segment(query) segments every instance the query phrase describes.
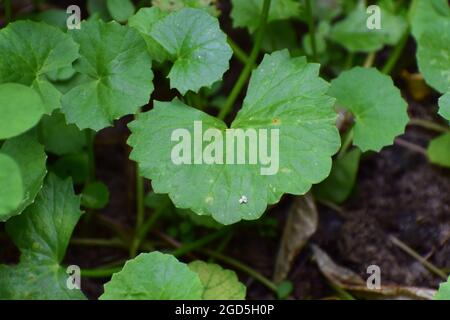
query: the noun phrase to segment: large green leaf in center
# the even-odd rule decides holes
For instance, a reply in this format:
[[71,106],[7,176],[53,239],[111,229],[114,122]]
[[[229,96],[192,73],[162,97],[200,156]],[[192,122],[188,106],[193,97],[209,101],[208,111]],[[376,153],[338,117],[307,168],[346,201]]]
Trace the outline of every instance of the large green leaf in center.
[[[188,130],[194,137],[194,121],[202,121],[203,132],[210,128],[215,128],[223,132],[228,128],[222,121],[190,107],[177,100],[170,102],[155,102],[155,107],[152,111],[142,114],[130,126],[132,133],[128,143],[133,147],[131,158],[139,163],[141,173],[152,181],[155,192],[168,194],[177,207],[191,209],[200,215],[212,215],[214,219],[224,224],[230,224],[243,219],[249,220],[259,218],[265,210],[268,204],[276,203],[284,193],[303,194],[309,190],[312,184],[320,182],[329,174],[331,166],[331,157],[341,144],[335,124],[336,115],[332,108],[334,100],[325,94],[328,88],[327,82],[318,77],[319,64],[307,64],[305,58],[290,58],[286,49],[266,56],[262,63],[253,73],[242,109],[230,127],[234,129],[267,129],[268,140],[271,135],[271,129],[279,129],[279,165],[277,173],[272,175],[261,175],[261,164],[208,164],[177,165],[172,162],[171,153],[175,143],[171,139],[173,131],[180,128]],[[204,141],[203,148],[210,144]]]

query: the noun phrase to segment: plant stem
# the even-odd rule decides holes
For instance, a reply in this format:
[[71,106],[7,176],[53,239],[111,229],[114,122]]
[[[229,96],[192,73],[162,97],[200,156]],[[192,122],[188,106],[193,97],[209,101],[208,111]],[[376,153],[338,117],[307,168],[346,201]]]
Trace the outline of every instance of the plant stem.
[[409,37],[409,30],[407,29],[400,40],[395,47],[393,51],[388,60],[384,66],[381,71],[385,74],[390,75],[393,70],[399,59],[406,45],[407,41]]
[[253,48],[244,68],[239,77],[237,81],[220,112],[218,118],[224,120],[231,111],[233,106],[248,78],[254,66],[257,59],[264,35],[265,29],[267,22],[268,14],[270,6],[271,0],[264,0],[264,2],[259,24],[259,28]]
[[411,125],[419,126],[424,128],[427,129],[443,133],[449,132],[450,130],[450,128],[443,126],[428,120],[416,118],[411,118],[408,124]]
[[345,68],[347,70],[351,68],[353,65],[355,57],[355,53],[351,52],[347,55],[347,57],[345,63],[344,69]]
[[119,239],[118,238],[106,239],[101,239],[81,238],[72,238],[70,242],[71,244],[85,246],[95,246],[116,247],[125,247],[124,243]]
[[373,53],[369,53],[367,56],[363,66],[365,68],[369,68],[373,66],[376,56],[376,52],[371,52]]
[[5,15],[4,13],[5,21],[5,26],[8,25],[12,18],[12,9],[11,0],[4,0],[3,3],[4,3]]
[[417,260],[431,272],[447,281],[447,275],[441,270],[428,261],[415,251],[407,245],[400,240],[394,236],[390,237],[391,242],[402,250],[409,255]]
[[314,18],[311,4],[311,0],[306,0],[305,3],[307,15],[309,33],[311,44],[312,51],[313,55],[313,59],[314,61],[318,61],[317,52],[315,33]]
[[238,60],[242,62],[244,65],[248,62],[249,58],[247,54],[231,39],[233,38],[228,37],[227,42],[228,40],[228,43],[232,49],[234,54]]
[[153,213],[146,221],[141,224],[140,228],[136,231],[136,235],[134,238],[130,248],[130,256],[132,257],[136,256],[137,251],[146,235],[147,235],[158,219],[166,209],[167,209],[170,202],[169,200],[166,200],[166,202],[162,203],[157,210],[153,212]]
[[109,277],[113,274],[118,272],[123,268],[121,267],[108,267],[110,268],[106,268],[86,269],[82,269],[81,271],[81,275],[85,277],[98,278],[104,278]]
[[275,293],[277,293],[277,285],[273,282],[255,270],[239,261],[232,258],[216,252],[209,250],[200,250],[207,255],[222,261],[229,265],[234,267],[239,270],[247,274],[264,285],[268,288]]
[[86,139],[87,143],[89,174],[88,178],[88,182],[91,182],[95,180],[96,171],[95,158],[94,144],[95,142],[95,133],[92,129],[87,129],[86,132]]
[[337,156],[338,158],[342,158],[350,147],[351,147],[353,139],[354,133],[353,129],[349,129],[351,130],[345,135],[344,140],[342,144],[341,148]]
[[192,242],[185,244],[174,250],[174,251],[170,253],[175,256],[181,256],[186,254],[194,250],[198,249],[215,240],[224,236],[229,230],[228,228],[221,228],[221,229],[214,233],[208,235],[202,238]]
[[396,138],[395,141],[396,144],[401,146],[411,151],[419,153],[425,156],[427,156],[427,150],[420,146],[402,139],[400,138]]

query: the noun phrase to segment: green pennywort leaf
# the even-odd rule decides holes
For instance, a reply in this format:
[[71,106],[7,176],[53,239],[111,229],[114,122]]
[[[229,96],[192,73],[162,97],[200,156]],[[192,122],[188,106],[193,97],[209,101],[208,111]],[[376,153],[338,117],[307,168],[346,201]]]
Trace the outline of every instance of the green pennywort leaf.
[[[257,29],[259,22],[264,0],[232,0],[232,6],[231,17],[233,21],[233,27],[237,28],[240,27],[246,27],[252,33]],[[268,22],[287,19],[300,16],[301,6],[300,1],[290,0],[272,0],[269,11]]]
[[429,145],[427,149],[427,153],[429,160],[433,163],[441,166],[450,167],[450,133],[446,133],[432,140]]
[[318,185],[314,186],[313,191],[315,199],[324,200],[333,203],[340,204],[344,202],[349,196],[355,184],[358,170],[361,152],[357,147],[341,157],[336,158],[335,160],[329,177]]
[[450,300],[450,276],[449,279],[448,278],[447,282],[443,283],[440,284],[439,289],[437,293],[434,297],[434,299],[439,300]]
[[[287,50],[266,55],[259,67],[253,72],[243,106],[231,126],[232,131],[220,120],[188,106],[177,100],[170,102],[155,102],[154,110],[139,115],[138,119],[129,125],[132,132],[128,142],[133,148],[130,158],[138,162],[142,175],[152,180],[153,190],[158,193],[167,193],[178,208],[188,208],[201,215],[210,215],[221,224],[231,224],[243,219],[249,220],[259,218],[269,204],[278,202],[283,193],[304,194],[310,189],[312,184],[320,182],[329,174],[331,167],[331,157],[337,150],[340,144],[338,132],[335,126],[336,114],[333,109],[333,99],[326,95],[328,84],[318,76],[320,65],[307,63],[305,58],[291,58]],[[267,133],[260,143],[268,147],[267,140],[272,141],[272,161],[265,159],[266,165],[255,165],[243,160],[238,164],[230,164],[239,150],[249,160],[249,148],[236,150],[233,137],[229,138],[230,151],[224,152],[223,134],[249,131]],[[191,136],[197,143],[193,153],[197,160],[188,159],[184,164],[174,164],[171,152],[177,153],[179,148],[173,148],[191,140]],[[212,150],[217,148],[213,161],[199,165],[193,163],[201,162],[202,152],[204,145],[206,154],[213,154]],[[200,131],[206,132],[209,128],[214,132],[209,144],[202,140]],[[177,144],[172,141],[172,133],[178,129],[182,129],[183,135]],[[196,185],[196,192],[192,193],[186,185]],[[232,160],[226,162],[224,154]],[[264,154],[264,146],[259,151]],[[201,121],[201,129],[197,126]]]
[[367,26],[370,15],[366,12],[366,8],[362,3],[344,19],[333,26],[331,31],[330,38],[344,47],[351,52],[371,52],[379,50],[386,44],[393,45],[399,41],[408,26],[405,18],[401,16],[397,16],[382,7],[380,13],[380,29],[371,29]]
[[109,282],[104,285],[105,291],[99,300],[118,300],[126,299],[149,300],[200,300],[202,296],[203,287],[197,274],[189,269],[187,265],[178,261],[174,256],[157,252],[143,253],[133,259],[128,261],[120,272],[114,274]]
[[220,12],[216,5],[218,0],[152,0],[152,5],[166,12],[174,12],[186,7],[194,8],[198,9],[202,9],[214,16],[219,16]]
[[3,213],[7,213],[11,212],[17,208],[20,204],[22,200],[24,195],[23,184],[20,168],[16,162],[9,156],[0,152],[0,215]]
[[96,209],[102,209],[108,204],[109,200],[109,190],[107,186],[103,183],[99,181],[94,182],[90,183],[85,186],[82,192],[82,205],[89,208]]
[[64,114],[63,114],[55,110],[51,116],[45,115],[42,119],[39,126],[40,140],[44,145],[46,150],[57,155],[73,154],[81,151],[86,144],[86,136],[85,132],[81,131],[73,124],[67,124]]
[[450,16],[448,19],[439,24],[433,24],[423,32],[418,42],[417,59],[420,72],[422,73],[427,83],[438,91],[442,93],[446,92],[450,86]]
[[246,288],[238,279],[236,273],[233,271],[224,269],[220,266],[216,264],[208,263],[201,261],[195,261],[188,264],[189,268],[196,273],[197,273],[204,288],[202,296],[202,300],[245,300]]
[[450,91],[449,91],[439,99],[439,105],[440,109],[439,110],[439,114],[445,118],[450,121]]
[[0,212],[0,221],[6,221],[11,217],[19,214],[34,201],[37,194],[41,190],[44,178],[47,172],[46,169],[46,161],[47,157],[44,151],[44,147],[38,143],[36,135],[32,131],[8,140],[1,146],[0,153],[10,156],[16,163],[19,166],[23,184],[24,195],[19,205],[13,210],[2,212]]
[[354,143],[364,152],[370,150],[377,151],[381,150],[384,146],[391,145],[395,137],[403,133],[408,120],[407,109],[407,104],[402,98],[400,92],[394,85],[391,78],[382,74],[375,68],[366,68],[356,67],[348,71],[341,73],[338,78],[332,81],[330,90],[328,94],[336,98],[338,106],[344,107],[352,113],[355,119],[354,136]]
[[64,257],[73,230],[81,215],[79,208],[80,200],[74,193],[71,180],[63,181],[50,174],[44,187],[36,199],[35,203],[26,210],[23,214],[8,221],[6,227],[8,233],[21,252],[20,264],[13,266],[0,265],[0,299],[84,299],[84,295],[78,289],[70,290],[67,286],[68,275],[60,264]]
[[119,22],[126,22],[135,12],[134,4],[129,0],[106,0],[107,7],[109,12],[113,18],[115,20]]
[[[166,58],[172,61],[173,65],[168,75],[171,88],[176,88],[183,95],[189,90],[197,92],[203,87],[208,87],[222,78],[222,76],[229,67],[229,61],[232,55],[232,51],[227,42],[225,34],[221,31],[217,18],[211,16],[203,10],[199,9],[185,8],[167,15],[155,7],[142,9],[130,20],[130,24],[141,32],[146,40],[150,54],[159,61]],[[159,51],[162,47],[163,52]]]
[[6,28],[0,30],[0,83],[12,82],[30,86],[39,93],[44,103],[46,113],[50,115],[51,111],[61,106],[60,100],[61,96],[60,92],[47,80],[46,75],[51,72],[65,67],[69,67],[78,56],[78,46],[69,36],[56,27],[41,23],[26,21],[20,21],[9,24]]
[[138,111],[140,107],[148,103],[151,94],[153,90],[151,60],[147,53],[145,43],[137,31],[127,26],[122,26],[115,22],[106,23],[94,20],[81,22],[81,29],[71,31],[73,38],[80,46],[81,57],[75,65],[75,69],[83,75],[85,79],[64,95],[62,99],[62,109],[69,123],[74,123],[81,129],[90,128],[97,131],[112,125],[112,121],[128,114],[133,114]]
[[20,134],[35,126],[39,121],[45,110],[43,103],[38,93],[29,87],[20,84],[12,83],[8,83],[4,84],[0,84],[0,112],[1,116],[0,121],[0,140],[10,138]]

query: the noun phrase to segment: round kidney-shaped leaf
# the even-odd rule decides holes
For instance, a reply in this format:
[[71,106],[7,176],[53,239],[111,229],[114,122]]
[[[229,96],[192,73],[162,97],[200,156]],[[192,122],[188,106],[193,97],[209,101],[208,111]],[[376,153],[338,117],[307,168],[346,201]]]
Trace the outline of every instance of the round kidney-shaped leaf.
[[62,99],[62,109],[69,123],[74,123],[81,129],[88,128],[99,130],[111,125],[112,121],[128,114],[132,114],[148,102],[153,89],[152,79],[151,60],[147,52],[145,42],[136,30],[126,26],[122,26],[115,22],[106,23],[94,20],[81,23],[81,29],[72,31],[73,38],[80,46],[81,59],[75,65],[75,69],[86,77],[79,84],[64,95]]
[[204,287],[202,298],[204,300],[244,300],[246,293],[246,287],[239,281],[235,272],[230,270],[227,270],[216,264],[208,263],[201,261],[195,261],[188,264],[189,268],[193,271],[197,273]]
[[439,99],[439,105],[440,109],[439,110],[439,114],[445,118],[450,121],[450,91],[449,91]]
[[24,192],[22,178],[19,166],[11,157],[5,154],[0,153],[0,216],[9,213],[18,207],[22,200]]
[[[183,94],[190,90],[195,92],[199,91],[201,87],[210,86],[221,78],[224,73],[229,67],[229,61],[233,52],[227,43],[226,36],[221,30],[217,19],[201,9],[185,8],[167,15],[154,7],[141,9],[136,16],[131,18],[131,25],[137,28],[143,35],[146,40],[151,55],[160,61],[166,57],[174,63],[168,75],[171,87],[177,89]],[[164,52],[158,52],[160,48]]]
[[385,146],[392,144],[395,137],[403,133],[408,120],[407,109],[407,104],[402,98],[400,92],[394,85],[391,78],[380,73],[377,69],[356,67],[348,71],[344,72],[336,79],[332,81],[330,89],[328,93],[337,99],[338,105],[347,109],[353,114],[355,119],[354,138],[354,143],[363,151],[373,150],[378,151]]
[[0,149],[0,152],[9,156],[16,162],[20,169],[23,185],[24,195],[21,200],[19,206],[8,212],[0,212],[0,221],[6,221],[11,217],[19,214],[34,201],[37,194],[41,190],[44,178],[47,172],[46,167],[46,161],[47,157],[44,151],[44,147],[38,143],[36,136],[33,132],[28,132],[17,137],[7,140]]
[[0,140],[10,138],[18,135],[22,133],[36,125],[45,111],[45,108],[39,94],[29,87],[20,84],[12,83],[8,83],[4,84],[0,84],[0,112],[1,116],[0,121]]
[[5,28],[0,31],[0,83],[14,82],[33,87],[40,95],[44,103],[46,113],[50,114],[53,109],[60,107],[60,101],[61,95],[57,89],[47,80],[46,74],[70,66],[74,60],[78,57],[78,47],[70,37],[58,28],[41,22],[19,21],[10,24]]
[[[335,100],[325,94],[329,85],[318,76],[319,66],[315,64],[307,64],[305,58],[290,58],[287,50],[266,55],[262,63],[253,73],[243,106],[229,130],[223,121],[188,106],[177,100],[170,102],[155,102],[154,110],[142,114],[130,126],[132,134],[128,142],[133,148],[131,158],[139,163],[141,173],[152,181],[154,192],[167,193],[178,208],[188,208],[201,215],[210,215],[221,224],[231,224],[243,219],[249,220],[259,218],[269,204],[277,203],[283,193],[305,194],[313,184],[322,181],[330,172],[332,156],[340,146],[339,134],[335,126],[336,115],[332,107]],[[240,134],[249,135],[239,148],[235,141]],[[188,145],[183,152],[178,152],[183,145]]]
[[113,275],[111,280],[104,285],[105,291],[100,300],[121,300],[125,299],[142,300],[200,300],[203,292],[203,287],[197,274],[189,269],[187,265],[178,261],[174,256],[157,252],[144,253],[127,262],[121,271]]

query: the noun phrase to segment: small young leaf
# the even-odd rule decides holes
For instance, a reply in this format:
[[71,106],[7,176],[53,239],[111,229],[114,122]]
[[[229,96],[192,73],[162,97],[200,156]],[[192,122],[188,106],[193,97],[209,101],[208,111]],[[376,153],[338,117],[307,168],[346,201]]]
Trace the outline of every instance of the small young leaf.
[[313,192],[316,199],[329,201],[333,203],[340,204],[346,200],[350,194],[354,186],[356,180],[361,152],[357,147],[343,156],[338,158],[333,162],[333,166],[329,177],[321,183],[313,187]]
[[17,164],[19,166],[23,183],[24,196],[19,206],[10,212],[0,213],[0,221],[6,221],[11,217],[19,214],[28,206],[33,203],[36,196],[42,187],[43,180],[47,172],[46,169],[46,161],[47,157],[44,151],[43,146],[38,143],[36,135],[31,131],[20,136],[7,140],[0,149],[0,152],[9,155]]
[[[231,17],[233,21],[233,27],[237,28],[240,27],[247,27],[252,34],[257,28],[259,24],[260,16],[262,11],[264,0],[232,0],[232,6]],[[278,20],[285,20],[290,18],[299,16],[301,9],[300,1],[292,0],[272,0],[269,11],[268,20],[270,22]]]
[[450,10],[447,0],[413,0],[410,7],[409,14],[409,18],[412,29],[412,33],[417,40],[419,40],[425,30],[429,29],[431,25],[436,24],[440,24],[450,18]]
[[336,98],[338,105],[343,107],[352,112],[355,118],[354,139],[354,143],[364,152],[369,150],[378,151],[384,147],[393,143],[394,138],[404,132],[408,119],[406,102],[401,98],[400,91],[394,85],[391,78],[380,73],[377,69],[356,67],[348,71],[342,72],[338,78],[332,81],[328,94]]
[[201,261],[195,261],[188,264],[189,268],[196,273],[197,273],[204,288],[202,295],[202,300],[245,300],[246,288],[239,280],[235,272],[230,270],[227,270],[216,264],[208,263]]
[[78,129],[75,125],[67,124],[65,117],[62,113],[56,111],[50,116],[44,116],[41,121],[39,131],[41,140],[44,145],[46,150],[57,155],[62,155],[80,152],[86,143],[86,134]]
[[127,26],[122,26],[115,22],[106,23],[94,20],[81,22],[81,30],[75,30],[71,32],[75,40],[80,46],[81,58],[75,66],[76,70],[86,76],[82,82],[63,96],[62,100],[63,110],[69,123],[74,123],[81,129],[90,128],[97,131],[111,125],[112,121],[128,114],[133,114],[142,106],[148,103],[153,87],[152,81],[153,75],[151,68],[151,60],[147,53],[145,43],[137,31]]
[[152,6],[157,7],[163,11],[168,12],[174,12],[186,7],[194,8],[198,9],[202,9],[214,16],[219,16],[220,12],[216,6],[217,0],[152,0]]
[[294,287],[291,281],[283,281],[278,285],[277,290],[277,295],[278,299],[286,299],[292,292],[294,288]]
[[439,110],[439,114],[445,118],[450,121],[450,91],[449,91],[439,99],[439,105],[440,109]]
[[5,154],[0,153],[0,216],[7,214],[11,212],[17,208],[20,204],[23,198],[24,194],[22,178],[19,166],[11,157]]
[[109,12],[113,18],[115,20],[119,22],[125,22],[133,15],[135,11],[134,4],[129,0],[106,0],[107,4],[107,7]]
[[171,14],[154,24],[150,36],[162,46],[168,54],[169,58],[174,62],[169,74],[171,88],[177,88],[183,96],[188,90],[198,92],[204,86],[210,86],[221,78],[224,73],[229,67],[229,61],[232,55],[232,51],[227,42],[226,36],[220,29],[218,20],[202,10],[198,9],[185,8]]
[[97,209],[102,209],[108,204],[109,200],[109,191],[107,186],[103,183],[99,181],[95,181],[97,182],[90,183],[86,185],[82,192],[82,205],[88,208]]
[[0,83],[14,82],[33,87],[40,95],[44,103],[46,113],[50,114],[52,110],[60,107],[60,101],[61,95],[57,89],[46,79],[46,74],[64,67],[69,67],[78,56],[78,46],[69,36],[56,27],[41,23],[26,21],[19,21],[10,24],[5,28],[0,30]]
[[433,163],[441,166],[450,167],[450,133],[446,133],[432,140],[428,146],[427,153],[429,160]]
[[197,274],[189,269],[187,265],[178,261],[174,256],[157,252],[143,253],[133,259],[128,261],[120,272],[114,274],[109,282],[104,285],[105,291],[100,297],[99,300],[121,300],[126,299],[149,300],[200,300],[203,292],[203,287]]
[[434,297],[434,299],[439,300],[450,300],[450,276],[446,283],[441,283],[438,291]]
[[107,0],[87,0],[87,10],[90,16],[93,17],[97,17],[103,20],[103,21],[107,21],[111,20],[111,18],[107,5]]
[[424,30],[418,42],[417,59],[420,72],[422,73],[427,83],[438,91],[442,93],[446,92],[450,86],[450,17],[438,24],[431,24],[428,28]]
[[[139,163],[141,173],[152,181],[153,190],[158,193],[167,193],[178,208],[188,208],[199,214],[212,215],[214,219],[223,224],[231,224],[243,219],[249,220],[259,218],[268,204],[272,204],[278,202],[283,193],[304,194],[309,190],[312,184],[320,182],[329,174],[331,167],[331,157],[337,150],[340,144],[338,132],[335,126],[336,114],[332,108],[334,100],[326,95],[328,84],[318,77],[319,66],[315,64],[307,64],[305,58],[291,58],[286,50],[266,55],[260,66],[253,72],[246,97],[242,108],[231,125],[232,129],[266,129],[270,136],[272,129],[279,129],[279,170],[272,175],[262,175],[260,166],[248,164],[224,164],[177,165],[172,162],[171,154],[174,144],[171,140],[172,131],[181,128],[189,131],[190,136],[194,136],[194,121],[202,121],[203,131],[212,128],[218,129],[223,136],[227,127],[222,121],[184,104],[177,99],[170,102],[155,102],[153,110],[139,115],[138,119],[129,125],[132,132],[128,142],[133,148],[130,158]],[[185,185],[196,185],[196,193],[191,192]],[[244,205],[240,199],[244,198],[248,200]]]
[[162,11],[157,8],[151,7],[153,8],[143,8],[138,11],[135,15],[130,18],[128,23],[130,27],[137,29],[141,34],[147,44],[147,48],[150,55],[153,59],[159,62],[163,62],[169,59],[168,54],[164,48],[151,36],[151,32],[154,24],[163,19],[168,14]]
[[0,140],[10,138],[18,135],[35,126],[39,121],[41,117],[45,113],[45,108],[39,94],[29,87],[20,84],[12,83],[7,83],[5,84],[0,84],[0,112],[1,116],[0,121]]
[[13,266],[0,265],[0,299],[84,299],[84,295],[78,290],[69,290],[67,286],[68,275],[60,264],[63,259],[73,230],[81,215],[79,207],[80,199],[74,193],[71,182],[61,180],[50,174],[44,187],[37,197],[36,202],[21,215],[9,220],[6,225],[7,232],[21,252],[20,264]]
[[385,9],[381,8],[381,29],[368,29],[367,24],[369,16],[366,12],[366,8],[362,3],[343,20],[335,24],[332,28],[330,38],[334,41],[342,45],[351,52],[371,52],[379,50],[386,44],[393,45],[398,42],[407,28],[407,24],[406,19],[401,16],[396,16]]
[[89,174],[89,161],[88,156],[86,152],[78,152],[80,153],[66,155],[59,158],[49,169],[61,178],[65,178],[69,177],[73,180],[74,184],[82,184],[86,182],[88,178]]

